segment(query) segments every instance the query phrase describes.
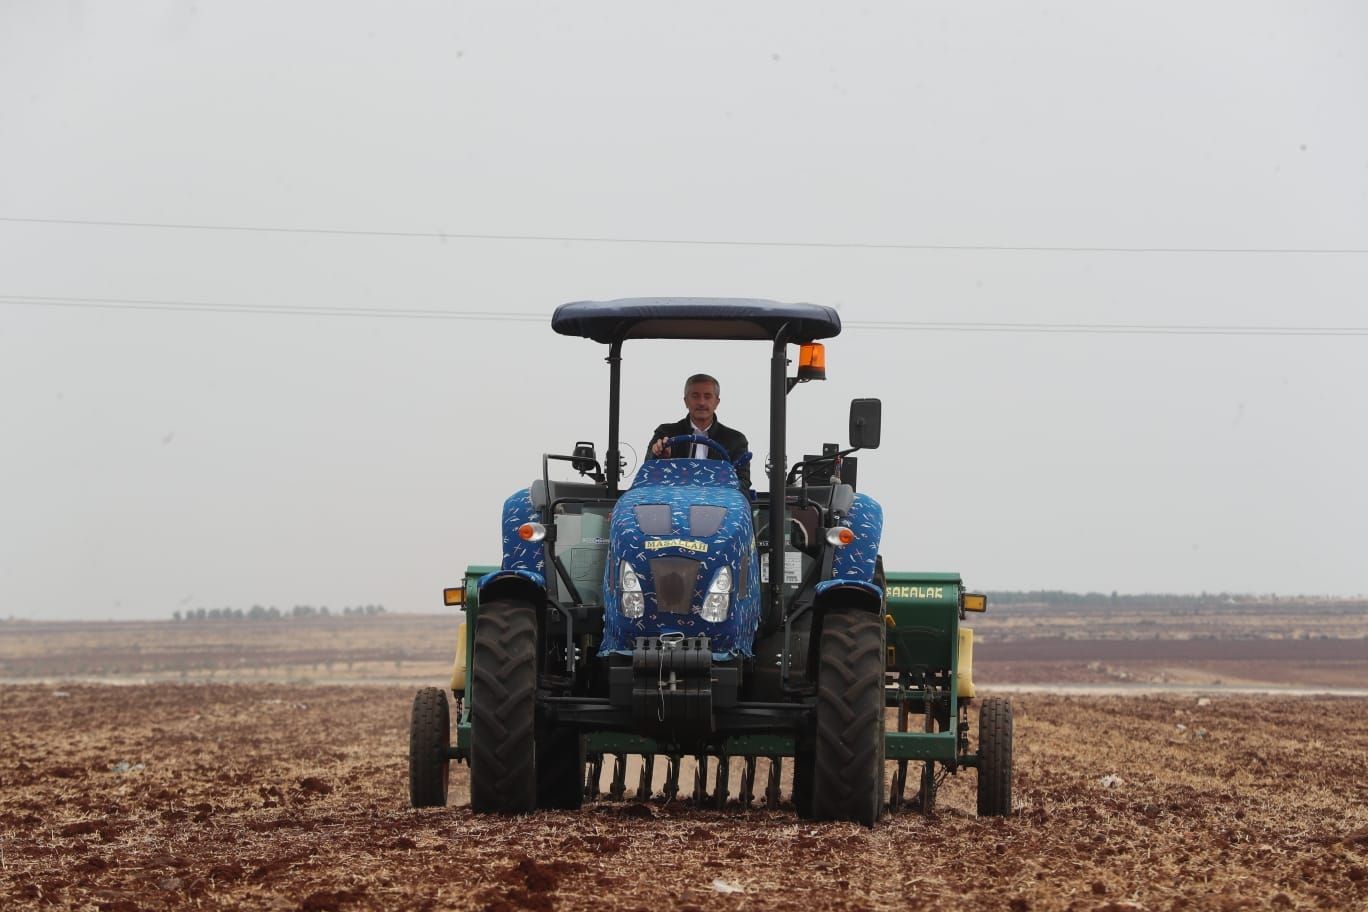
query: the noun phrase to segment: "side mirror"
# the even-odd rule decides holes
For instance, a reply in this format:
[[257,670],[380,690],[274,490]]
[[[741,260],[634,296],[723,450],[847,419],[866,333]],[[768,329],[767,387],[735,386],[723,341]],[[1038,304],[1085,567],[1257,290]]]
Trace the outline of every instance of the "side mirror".
[[587,475],[595,471],[598,466],[594,443],[590,441],[580,441],[575,444],[572,460],[572,467],[582,475]]
[[851,400],[849,427],[850,447],[858,449],[876,449],[880,442],[881,414],[881,400],[873,398]]

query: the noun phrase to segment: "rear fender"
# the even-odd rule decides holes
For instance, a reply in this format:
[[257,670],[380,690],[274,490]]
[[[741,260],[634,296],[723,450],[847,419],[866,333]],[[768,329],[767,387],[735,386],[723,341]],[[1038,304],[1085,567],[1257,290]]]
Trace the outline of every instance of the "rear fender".
[[809,641],[807,667],[814,676],[819,665],[819,646],[826,613],[839,609],[866,612],[880,618],[884,612],[884,590],[873,583],[850,579],[833,579],[820,582],[814,587],[813,622]]
[[814,610],[819,617],[835,606],[839,606],[868,611],[875,614],[882,614],[884,603],[884,590],[871,582],[853,579],[830,579],[818,583],[814,588]]
[[538,605],[544,604],[547,599],[545,579],[541,574],[534,571],[522,569],[497,570],[482,577],[478,584],[480,610],[486,610],[491,602],[499,600],[516,600]]

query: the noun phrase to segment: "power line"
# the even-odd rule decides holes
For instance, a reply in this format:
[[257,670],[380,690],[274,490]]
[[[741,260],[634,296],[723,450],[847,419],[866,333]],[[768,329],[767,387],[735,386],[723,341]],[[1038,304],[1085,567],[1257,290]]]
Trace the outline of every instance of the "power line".
[[451,319],[502,322],[545,322],[549,316],[544,314],[483,311],[456,311],[406,308],[345,307],[298,305],[258,305],[178,300],[0,295],[0,303],[23,304],[38,306],[124,310],[143,310],[280,315],[426,319]]
[[446,240],[697,246],[718,247],[757,247],[803,249],[897,250],[931,252],[1008,252],[1031,253],[1119,254],[1332,255],[1368,255],[1368,248],[1278,248],[1115,246],[942,244],[752,240],[580,235],[558,235],[382,230],[150,222],[115,220],[38,218],[0,216],[0,222],[26,224],[216,232],[294,234],[303,235]]
[[1347,336],[1368,335],[1368,327],[1250,326],[1131,324],[1033,323],[1003,323],[979,322],[940,323],[905,321],[843,321],[843,327],[856,329],[1026,333],[1137,334],[1199,335],[1328,336]]
[[[435,319],[517,323],[548,323],[549,313],[450,310],[436,309],[320,306],[263,304],[258,305],[158,299],[0,295],[0,303],[46,307],[251,314],[320,317],[358,317],[392,319]],[[845,329],[866,331],[896,331],[1176,335],[1267,336],[1368,336],[1368,327],[1157,324],[1111,324],[1024,322],[982,322],[966,321],[946,322],[895,320],[874,321],[853,320],[842,322]]]

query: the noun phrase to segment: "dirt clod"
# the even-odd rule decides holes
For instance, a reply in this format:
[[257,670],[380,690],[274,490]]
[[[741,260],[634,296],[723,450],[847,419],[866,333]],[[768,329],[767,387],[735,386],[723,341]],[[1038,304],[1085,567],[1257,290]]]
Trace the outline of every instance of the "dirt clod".
[[299,909],[303,912],[336,912],[341,909],[347,904],[359,900],[363,894],[359,891],[329,891],[325,890],[311,893],[300,904]]
[[299,780],[298,787],[300,791],[308,794],[319,795],[325,795],[333,793],[333,787],[321,779],[316,777],[307,777]]

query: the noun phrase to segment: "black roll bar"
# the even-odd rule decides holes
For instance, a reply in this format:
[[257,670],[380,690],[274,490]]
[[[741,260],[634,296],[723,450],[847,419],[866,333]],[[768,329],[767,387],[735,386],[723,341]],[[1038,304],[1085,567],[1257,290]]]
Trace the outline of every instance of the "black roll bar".
[[608,491],[614,495],[618,494],[621,468],[619,444],[619,422],[622,339],[616,339],[610,343],[610,351],[606,360],[610,366],[610,405],[608,446],[605,459]]
[[770,548],[769,552],[770,608],[769,618],[778,618],[782,611],[783,580],[785,549],[780,538],[786,531],[784,523],[786,476],[786,398],[788,390],[787,377],[787,339],[789,324],[785,323],[778,330],[774,338],[771,365],[770,410],[769,528]]

